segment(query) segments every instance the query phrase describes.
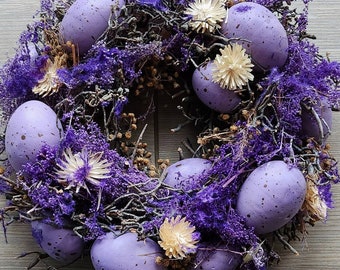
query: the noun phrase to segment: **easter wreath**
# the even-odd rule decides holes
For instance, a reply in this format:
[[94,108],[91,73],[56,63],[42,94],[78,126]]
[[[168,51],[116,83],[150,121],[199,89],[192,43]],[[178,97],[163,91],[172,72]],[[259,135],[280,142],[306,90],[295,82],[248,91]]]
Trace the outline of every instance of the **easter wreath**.
[[[331,129],[331,109],[337,106],[339,99],[338,82],[340,78],[340,65],[321,56],[307,31],[308,0],[303,0],[301,11],[293,6],[293,1],[269,0],[245,1],[187,0],[42,0],[38,20],[29,25],[20,37],[18,51],[0,70],[0,100],[2,111],[2,125],[7,126],[0,143],[7,156],[1,174],[0,189],[10,203],[0,211],[4,229],[8,218],[31,222],[33,236],[49,256],[66,264],[74,262],[88,249],[95,269],[228,269],[264,269],[279,256],[272,248],[271,239],[276,239],[293,252],[297,252],[288,242],[306,234],[308,225],[327,218],[327,209],[332,207],[331,185],[340,181],[336,161],[330,154],[326,141]],[[186,145],[193,155],[171,164],[166,160],[152,162],[152,155],[142,137],[148,126],[140,127],[146,117],[159,109],[155,100],[159,92],[176,101],[178,110],[197,132],[197,138]],[[181,122],[173,131],[181,129]],[[13,210],[19,214],[12,217]]]

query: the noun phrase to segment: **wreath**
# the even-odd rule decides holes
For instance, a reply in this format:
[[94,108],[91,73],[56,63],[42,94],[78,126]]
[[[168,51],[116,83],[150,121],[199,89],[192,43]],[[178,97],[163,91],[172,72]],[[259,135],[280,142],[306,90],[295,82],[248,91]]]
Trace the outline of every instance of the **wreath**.
[[[332,109],[337,107],[339,100],[340,65],[319,54],[318,49],[312,42],[314,37],[307,32],[309,1],[256,0],[252,1],[212,0],[43,0],[35,21],[21,34],[15,56],[7,61],[0,71],[1,123],[6,129],[0,138],[4,156],[0,187],[9,204],[1,209],[0,218],[6,235],[7,220],[20,220],[31,224],[33,237],[48,256],[67,265],[89,252],[94,269],[263,269],[280,258],[273,246],[273,239],[280,242],[294,253],[298,253],[289,242],[305,236],[309,226],[327,219],[327,212],[332,206],[331,186],[339,181],[337,163],[330,153],[327,141],[332,125]],[[155,158],[144,139],[149,117],[162,111],[161,100],[171,100],[182,117],[167,137],[187,126],[196,133],[194,137],[183,138],[183,144],[178,146],[178,162]],[[301,2],[298,9],[290,2]]]

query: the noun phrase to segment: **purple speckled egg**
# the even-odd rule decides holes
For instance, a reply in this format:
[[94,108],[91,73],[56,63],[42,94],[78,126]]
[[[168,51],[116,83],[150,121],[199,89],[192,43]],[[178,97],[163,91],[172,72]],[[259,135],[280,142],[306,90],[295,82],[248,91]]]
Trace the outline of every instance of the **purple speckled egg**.
[[200,158],[189,158],[178,161],[170,166],[166,169],[164,183],[172,187],[181,189],[185,190],[189,190],[196,186],[200,183],[193,183],[193,180],[198,177],[206,175],[209,170],[210,170],[212,166],[212,162],[206,159]]
[[222,25],[222,31],[225,36],[230,39],[241,39],[238,43],[242,45],[246,50],[246,52],[250,55],[255,66],[256,70],[267,70],[274,67],[280,67],[284,65],[288,56],[288,39],[286,31],[274,13],[265,7],[259,4],[251,2],[243,2],[232,6],[228,11],[227,20]]
[[5,139],[5,147],[9,162],[16,171],[22,169],[22,165],[35,160],[37,154],[40,150],[42,146],[46,144],[52,146],[57,145],[61,140],[63,132],[61,124],[55,112],[47,105],[41,101],[31,100],[20,105],[11,116],[6,128]]
[[326,99],[322,99],[314,102],[307,102],[302,105],[301,113],[302,127],[302,136],[306,138],[314,138],[318,142],[322,144],[325,143],[328,137],[331,133],[332,125],[332,108],[328,103]]
[[32,230],[32,234],[36,241],[47,254],[52,258],[58,261],[60,261],[66,264],[73,262],[81,256],[84,248],[84,240],[74,233],[72,229],[61,228],[57,228],[51,225],[49,225],[40,221],[33,221],[31,224]]
[[206,65],[201,66],[193,72],[192,81],[193,88],[195,92],[198,97],[205,105],[211,109],[221,113],[231,113],[237,108],[241,101],[241,99],[239,95],[233,91],[227,89],[221,88],[219,84],[212,81],[212,70],[213,62],[210,62]]
[[233,252],[228,246],[224,245],[213,245],[209,243],[203,243],[198,247],[195,258],[193,262],[193,265],[189,267],[189,270],[193,270],[197,269],[202,270],[235,270],[242,262],[242,257],[239,252]]
[[165,268],[155,262],[158,256],[162,256],[162,251],[158,244],[149,238],[142,240],[138,240],[136,233],[126,233],[117,237],[113,233],[109,233],[96,239],[91,248],[91,258],[93,266],[95,270],[145,270],[143,269],[152,270],[161,270]]
[[125,0],[76,0],[67,11],[60,25],[60,37],[63,43],[70,41],[76,45],[81,55],[87,52],[108,27],[110,16],[112,15],[118,16],[121,8],[125,4]]
[[301,171],[297,168],[291,166],[280,160],[270,161],[258,167],[252,171],[243,184],[239,192],[237,203],[237,210],[239,214],[245,217],[247,225],[254,228],[256,233],[261,234],[269,233],[278,229],[289,222],[299,211],[304,201],[306,193],[306,181]]

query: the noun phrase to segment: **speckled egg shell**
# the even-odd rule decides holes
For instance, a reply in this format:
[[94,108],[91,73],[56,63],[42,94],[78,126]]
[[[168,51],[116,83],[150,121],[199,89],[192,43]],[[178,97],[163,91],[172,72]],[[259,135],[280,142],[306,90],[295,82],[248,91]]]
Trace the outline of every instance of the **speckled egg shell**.
[[234,39],[243,39],[238,42],[243,46],[251,57],[256,69],[258,70],[267,70],[273,67],[280,67],[284,65],[288,56],[288,39],[286,31],[274,13],[265,7],[259,4],[251,2],[242,2],[231,7],[228,11],[227,20],[222,25],[222,32],[227,38]]
[[115,15],[117,16],[121,7],[125,4],[125,0],[76,0],[67,11],[60,25],[60,38],[63,43],[70,41],[76,45],[81,55],[87,52],[108,27],[110,17],[113,9]]
[[94,269],[99,270],[145,270],[143,269],[152,270],[163,270],[164,267],[156,263],[156,256],[162,256],[162,252],[158,244],[149,238],[142,240],[137,240],[137,233],[126,233],[116,238],[113,234],[107,234],[103,237],[98,238],[93,244],[91,248],[91,258]]
[[220,87],[218,83],[212,82],[212,70],[213,63],[209,62],[208,64],[200,67],[194,71],[192,78],[192,82],[193,88],[197,96],[205,105],[211,109],[221,113],[230,113],[234,111],[240,103],[241,99],[238,94],[230,90],[226,89]]
[[256,168],[248,177],[242,186],[239,193],[237,203],[237,209],[238,213],[246,218],[247,225],[255,228],[255,232],[259,234],[265,234],[276,230],[286,224],[295,216],[302,206],[306,193],[306,181],[301,171],[297,167],[292,167],[280,160],[270,161]]
[[206,159],[200,158],[188,158],[176,162],[168,167],[165,174],[164,183],[172,187],[179,188],[185,190],[189,190],[193,183],[192,182],[195,177],[204,175],[210,170],[212,166],[212,162]]
[[324,144],[331,133],[332,125],[332,109],[325,98],[321,100],[317,101],[316,100],[315,104],[302,105],[301,115],[302,125],[301,131],[304,138],[308,138],[312,137],[317,141],[322,144]]
[[47,254],[52,258],[58,261],[60,261],[66,264],[74,261],[81,256],[84,248],[84,240],[74,233],[72,229],[61,228],[57,228],[51,225],[44,223],[40,221],[34,221],[31,223],[32,229],[32,234],[36,241]]
[[214,245],[202,243],[199,247],[195,255],[195,258],[192,265],[189,268],[189,270],[235,270],[242,262],[242,256],[236,252],[232,252],[233,249],[228,247],[225,245]]
[[24,103],[17,108],[11,116],[7,125],[5,136],[5,147],[9,162],[16,171],[22,169],[22,165],[35,160],[37,154],[43,145],[46,144],[52,146],[56,145],[60,142],[62,135],[62,127],[60,122],[58,119],[56,114],[51,108],[41,101],[32,100]]

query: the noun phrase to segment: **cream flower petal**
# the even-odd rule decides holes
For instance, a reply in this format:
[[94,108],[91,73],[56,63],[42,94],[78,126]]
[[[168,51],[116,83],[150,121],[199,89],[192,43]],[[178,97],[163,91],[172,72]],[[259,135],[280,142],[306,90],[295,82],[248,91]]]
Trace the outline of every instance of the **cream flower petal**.
[[159,232],[159,234],[161,241],[158,242],[161,247],[165,250],[165,254],[170,258],[181,259],[185,258],[187,254],[195,252],[197,248],[195,244],[198,242],[194,237],[195,227],[191,226],[190,222],[187,221],[179,216],[175,218],[173,217],[169,220],[167,217],[161,226]]
[[48,59],[45,65],[45,73],[44,77],[40,80],[39,80],[37,84],[32,90],[32,92],[39,95],[43,97],[49,96],[53,94],[58,92],[61,84],[59,78],[57,74],[58,69],[65,66],[65,56],[55,56],[53,63],[52,60]]
[[249,82],[247,81],[252,81],[254,78],[252,71],[253,65],[249,56],[245,52],[242,46],[236,43],[226,46],[220,50],[221,55],[216,55],[214,62],[212,77],[213,82],[217,83],[223,88],[230,90],[235,90],[241,88]]
[[[58,165],[57,163],[58,169],[56,172],[57,177],[59,182],[68,185],[67,188],[69,189],[75,186],[77,193],[82,187],[88,191],[87,182],[93,185],[98,186],[100,185],[100,180],[107,178],[110,171],[109,167],[112,165],[106,159],[102,159],[102,153],[90,153],[85,149],[78,153],[73,154],[70,148],[67,148],[63,154],[64,159]],[[83,173],[78,174],[79,170]]]
[[224,2],[220,0],[196,0],[192,2],[184,13],[192,17],[189,23],[190,27],[191,27],[198,32],[204,33],[209,32],[213,32],[220,27],[219,23],[223,21],[226,15],[226,10],[224,7]]

